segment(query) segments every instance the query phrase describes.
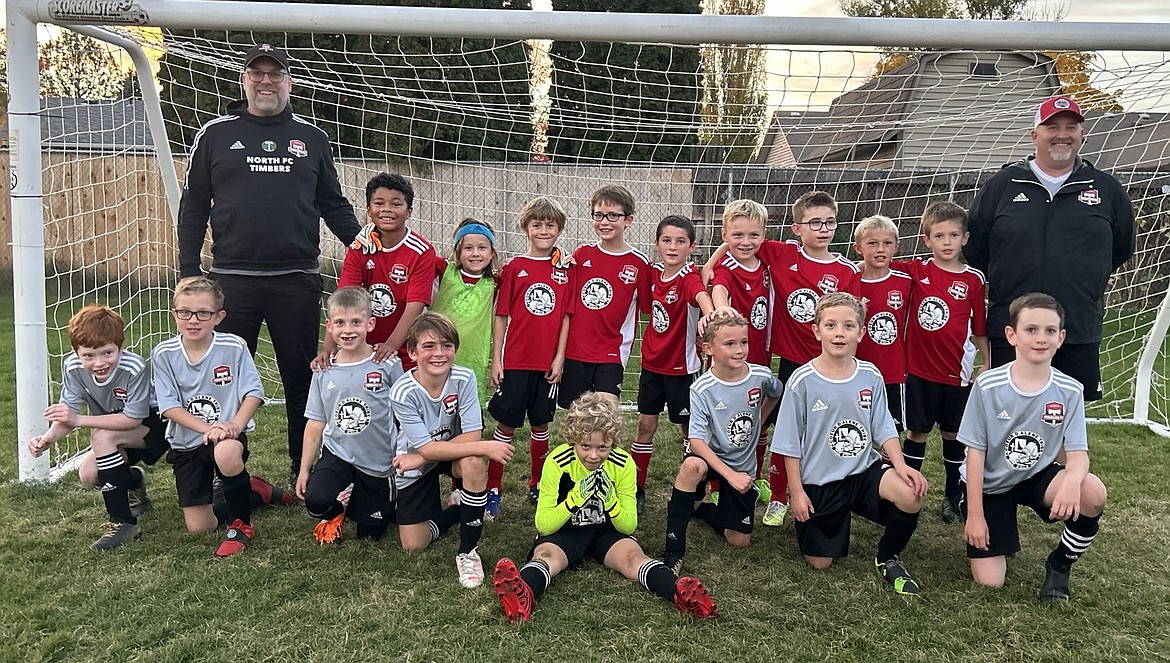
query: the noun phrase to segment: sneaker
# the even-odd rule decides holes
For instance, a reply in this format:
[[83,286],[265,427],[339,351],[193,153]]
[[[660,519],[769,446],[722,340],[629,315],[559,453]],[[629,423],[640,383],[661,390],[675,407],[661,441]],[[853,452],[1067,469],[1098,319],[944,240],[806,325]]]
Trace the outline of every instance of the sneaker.
[[128,497],[131,515],[137,518],[142,516],[152,510],[153,506],[152,502],[147,495],[147,488],[145,472],[141,467],[135,466],[131,466],[129,469],[131,473],[137,473],[140,478],[140,483],[139,488],[128,490]]
[[494,520],[500,516],[501,497],[497,489],[492,489],[487,493],[484,515],[486,520]]
[[636,511],[639,518],[643,515],[645,509],[646,495],[644,489],[638,489],[636,492]]
[[345,513],[343,512],[332,519],[322,520],[314,527],[313,535],[315,541],[321,545],[336,545],[341,543],[343,526],[345,518]]
[[718,618],[718,612],[715,603],[700,580],[691,576],[685,576],[678,579],[674,598],[674,604],[681,613],[690,615],[700,619],[709,618],[713,619]]
[[951,524],[962,522],[964,519],[957,503],[948,497],[944,497],[940,506],[940,516],[944,523]]
[[456,567],[458,572],[460,584],[464,587],[469,589],[481,586],[484,576],[481,559],[476,549],[473,549],[470,553],[459,553],[456,558]]
[[255,537],[255,528],[250,524],[245,524],[241,519],[236,519],[228,526],[224,540],[220,545],[215,552],[216,556],[222,558],[230,556],[244,550],[247,546]]
[[118,522],[108,522],[104,533],[98,539],[91,543],[91,549],[103,551],[113,550],[128,541],[138,536],[141,530],[139,524],[134,524]]
[[895,592],[902,595],[918,595],[920,590],[917,582],[911,577],[899,558],[895,557],[885,562],[880,562],[875,558],[874,565],[876,574],[892,587]]
[[788,511],[788,505],[777,501],[770,501],[766,509],[762,520],[762,524],[773,527],[778,527],[782,525]]
[[719,491],[713,491],[710,493],[711,503],[718,506],[719,498]]
[[533,486],[528,488],[528,498],[530,502],[534,504],[538,502],[539,498],[540,491],[539,486]]
[[342,504],[343,508],[347,508],[351,498],[354,487],[353,482],[341,490],[336,498],[338,502]]
[[459,489],[455,489],[450,492],[447,502],[448,507],[459,506],[461,503],[462,493]]
[[664,551],[661,556],[661,559],[664,565],[672,571],[676,576],[680,576],[683,563],[684,555],[678,552]]
[[519,571],[513,561],[508,558],[501,558],[496,564],[492,581],[493,587],[500,600],[501,606],[509,623],[514,623],[518,620],[530,621],[535,602],[532,590],[521,577]]
[[1071,596],[1069,571],[1061,572],[1053,568],[1047,560],[1045,564],[1046,577],[1039,594],[1039,601],[1044,602],[1064,602],[1070,600]]
[[277,505],[292,506],[296,504],[296,500],[294,495],[274,485],[261,475],[250,475],[250,484],[251,490],[259,496],[263,505]]
[[762,504],[768,504],[772,502],[772,493],[768,479],[759,478],[754,482],[758,492],[758,502]]

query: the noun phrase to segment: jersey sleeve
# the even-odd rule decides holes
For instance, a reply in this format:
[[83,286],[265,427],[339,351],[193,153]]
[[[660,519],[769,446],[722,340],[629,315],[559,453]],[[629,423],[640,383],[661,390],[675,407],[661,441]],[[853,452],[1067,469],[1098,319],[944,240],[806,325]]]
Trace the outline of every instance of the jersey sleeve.
[[[974,292],[970,294],[972,310],[971,328],[973,336],[988,336],[986,313],[987,315],[986,299],[985,295],[986,291],[986,284],[984,280],[976,278]],[[985,356],[984,361],[988,361]]]
[[711,433],[710,429],[712,424],[710,414],[707,409],[707,403],[705,399],[698,395],[692,390],[690,394],[691,415],[688,427],[688,437],[705,441],[711,439]]
[[1114,272],[1131,258],[1135,249],[1135,222],[1134,209],[1131,201],[1125,190],[1120,187],[1115,187],[1116,192],[1112,200],[1113,211],[1112,218],[1113,233],[1112,252],[1113,257],[1112,268]]
[[558,449],[546,456],[541,475],[540,489],[535,516],[535,526],[540,535],[549,535],[559,530],[568,523],[572,515],[567,504],[563,501],[558,502],[561,478],[565,471],[555,459],[560,454]]
[[180,200],[177,236],[179,255],[179,277],[198,276],[202,274],[201,259],[201,252],[209,220],[213,193],[211,184],[209,146],[207,141],[213,140],[204,130],[197,137],[189,157],[184,186]]
[[515,280],[515,269],[511,260],[503,266],[498,282],[494,314],[498,316],[510,316]]
[[349,286],[361,286],[366,285],[365,280],[365,265],[368,257],[359,250],[350,248],[346,251],[341,272],[338,277],[338,288]]
[[313,372],[311,380],[309,392],[304,415],[306,419],[321,422],[326,422],[325,406],[321,384],[328,371],[323,372]]
[[713,292],[714,286],[723,286],[728,294],[729,305],[734,290],[732,286],[733,280],[731,270],[721,264],[714,266],[710,285]]
[[957,435],[957,439],[968,447],[985,452],[988,448],[986,420],[987,415],[983,390],[980,387],[979,380],[976,380],[966,404]]
[[652,305],[652,288],[654,276],[654,271],[648,261],[640,269],[636,286],[636,294],[638,310],[642,313],[647,315],[651,313]]
[[123,412],[124,415],[132,419],[144,419],[150,416],[152,396],[153,396],[150,373],[144,363],[141,370],[131,376],[127,386],[128,396]]
[[695,271],[689,271],[683,279],[683,286],[687,303],[698,308],[698,295],[707,291],[706,287],[703,285],[701,276]]
[[426,251],[420,255],[416,261],[409,280],[406,299],[406,303],[420,302],[427,306],[432,302],[436,279],[441,277],[441,270],[436,278],[437,257],[433,247],[428,247]]
[[252,396],[264,401],[265,397],[261,380],[253,359],[249,352],[245,350],[241,350],[240,355],[240,373],[241,383],[239,389],[240,393],[241,403],[245,397]]
[[159,412],[163,413],[170,409],[184,407],[178,389],[178,383],[175,377],[172,366],[165,360],[156,354],[152,356],[151,363],[154,389],[158,403]]
[[847,277],[841,285],[839,291],[850,294],[860,299],[861,297],[861,273],[859,269],[851,272],[851,275]]
[[468,380],[461,382],[459,398],[459,406],[460,426],[462,433],[474,432],[483,430],[482,410],[479,401],[479,392],[477,379],[473,371],[468,370]]
[[895,423],[889,410],[885,388],[880,379],[874,379],[875,385],[872,389],[871,414],[871,429],[873,433],[872,439],[876,446],[880,446],[890,439],[899,437]]
[[783,392],[784,386],[782,382],[774,375],[769,374],[767,378],[763,384],[762,389],[764,396],[768,398],[780,398]]
[[804,394],[793,388],[787,388],[781,403],[770,447],[771,451],[786,457],[803,458],[803,446],[806,429],[806,406]]
[[392,411],[399,424],[399,429],[407,441],[409,449],[416,450],[431,442],[430,431],[423,420],[421,406],[413,402],[414,396],[413,392],[407,392],[401,400],[391,398]]
[[78,383],[73,371],[68,370],[67,365],[71,356],[67,355],[65,359],[62,363],[62,381],[60,402],[66,405],[74,412],[81,413],[84,402],[83,389]]
[[1063,444],[1065,451],[1088,451],[1087,433],[1083,392],[1074,392],[1071,402],[1070,411],[1066,418]]
[[351,202],[344,196],[332,152],[332,148],[327,138],[322,134],[321,164],[318,174],[315,201],[319,213],[329,229],[343,244],[348,245],[353,241],[360,228]]

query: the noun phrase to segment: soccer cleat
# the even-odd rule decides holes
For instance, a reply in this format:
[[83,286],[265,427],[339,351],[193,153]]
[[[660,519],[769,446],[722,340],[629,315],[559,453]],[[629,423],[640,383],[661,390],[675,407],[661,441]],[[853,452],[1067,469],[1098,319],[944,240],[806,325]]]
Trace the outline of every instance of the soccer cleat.
[[754,481],[758,492],[757,499],[759,503],[768,504],[772,502],[772,493],[768,479],[761,478]]
[[681,552],[664,551],[660,557],[664,565],[673,573],[677,576],[681,576],[681,571],[683,564],[684,556]]
[[501,497],[497,489],[492,489],[487,493],[484,515],[486,520],[490,521],[500,517],[501,507]]
[[681,613],[688,614],[700,619],[709,618],[713,619],[718,618],[718,612],[715,603],[700,580],[692,576],[685,576],[678,579],[674,598],[674,604]]
[[719,491],[713,491],[710,493],[711,503],[717,506],[719,502]]
[[530,486],[528,490],[528,498],[530,502],[534,504],[538,502],[540,491],[539,486]]
[[345,513],[344,512],[331,519],[321,520],[314,528],[313,534],[315,541],[321,545],[336,545],[341,543]]
[[240,519],[235,519],[228,527],[223,541],[215,552],[216,556],[222,558],[230,556],[244,550],[255,537],[255,528],[250,524],[246,524]]
[[940,506],[940,516],[944,523],[952,524],[961,522],[965,520],[957,503],[948,497],[944,497]]
[[645,489],[638,489],[636,492],[636,511],[639,518],[643,515],[645,507],[646,498]]
[[518,620],[530,621],[535,602],[532,590],[522,578],[514,562],[508,558],[501,558],[496,564],[492,581],[493,587],[500,600],[501,606],[509,623],[514,623]]
[[788,511],[788,505],[777,501],[770,501],[765,511],[765,513],[761,521],[765,526],[777,527],[782,525]]
[[910,575],[899,558],[896,556],[882,563],[875,558],[874,563],[875,573],[894,589],[896,593],[903,595],[919,595],[919,587],[917,583]]
[[152,510],[153,504],[147,495],[147,489],[145,472],[141,467],[135,466],[131,466],[128,471],[139,474],[140,479],[139,488],[128,490],[127,492],[131,515],[137,518],[142,516]]
[[1050,563],[1046,561],[1045,567],[1046,575],[1045,580],[1039,593],[1039,600],[1046,603],[1055,602],[1064,602],[1070,600],[1071,596],[1070,581],[1070,571],[1061,572],[1052,567]]
[[115,549],[124,543],[138,536],[141,530],[139,525],[135,524],[116,522],[107,522],[105,531],[102,536],[93,542],[90,547],[95,550],[106,551]]
[[449,507],[454,506],[459,506],[461,503],[462,495],[462,491],[458,489],[453,489],[448,497],[447,504]]
[[458,573],[460,584],[464,587],[470,589],[480,586],[482,583],[484,575],[481,560],[476,549],[473,549],[470,553],[459,553],[456,558],[456,566]]
[[259,496],[263,505],[281,505],[290,506],[295,505],[296,500],[294,495],[276,486],[260,475],[250,475],[250,484],[251,490]]

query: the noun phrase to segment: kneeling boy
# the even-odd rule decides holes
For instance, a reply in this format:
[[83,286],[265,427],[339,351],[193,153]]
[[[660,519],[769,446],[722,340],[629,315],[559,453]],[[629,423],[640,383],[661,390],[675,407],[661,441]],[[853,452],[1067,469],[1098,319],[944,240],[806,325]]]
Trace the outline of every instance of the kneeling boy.
[[[1063,307],[1052,297],[1041,293],[1029,293],[1014,300],[1009,307],[1010,322],[1005,331],[1006,339],[1015,347],[1016,361],[980,375],[966,406],[958,438],[967,448],[964,470],[965,500],[961,505],[966,517],[964,532],[973,578],[981,585],[1000,587],[1004,582],[1008,557],[1021,549],[1017,524],[1017,505],[1028,506],[1047,522],[1065,522],[1061,540],[1045,561],[1046,577],[1038,598],[1042,601],[1067,601],[1070,597],[1069,576],[1072,564],[1087,550],[1098,532],[1099,520],[1106,502],[1106,488],[1098,477],[1088,472],[1089,464],[1082,384],[1052,367],[1052,358],[1065,339]],[[1063,450],[1066,466],[1057,462]]]

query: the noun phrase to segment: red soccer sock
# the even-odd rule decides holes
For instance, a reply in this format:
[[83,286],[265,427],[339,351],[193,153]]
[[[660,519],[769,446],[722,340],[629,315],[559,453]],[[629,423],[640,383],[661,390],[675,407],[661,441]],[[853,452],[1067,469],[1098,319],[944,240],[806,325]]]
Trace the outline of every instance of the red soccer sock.
[[549,431],[547,426],[538,429],[534,428],[531,432],[530,443],[530,459],[531,463],[529,483],[529,488],[533,488],[539,486],[544,459],[547,455],[549,450]]
[[[488,471],[487,488],[489,491],[494,489],[498,493],[502,493],[502,483],[503,465],[495,461],[489,461]],[[512,445],[513,433],[511,430],[506,431],[498,425],[493,434],[493,440],[506,443]]]
[[636,486],[640,490],[645,488],[649,466],[653,450],[653,441],[644,443],[636,441],[631,445],[630,451],[636,466]]
[[783,458],[778,454],[772,454],[769,466],[769,482],[772,493],[772,500],[786,504],[788,503],[788,496],[787,492],[788,484],[788,480],[786,468],[783,462]]

